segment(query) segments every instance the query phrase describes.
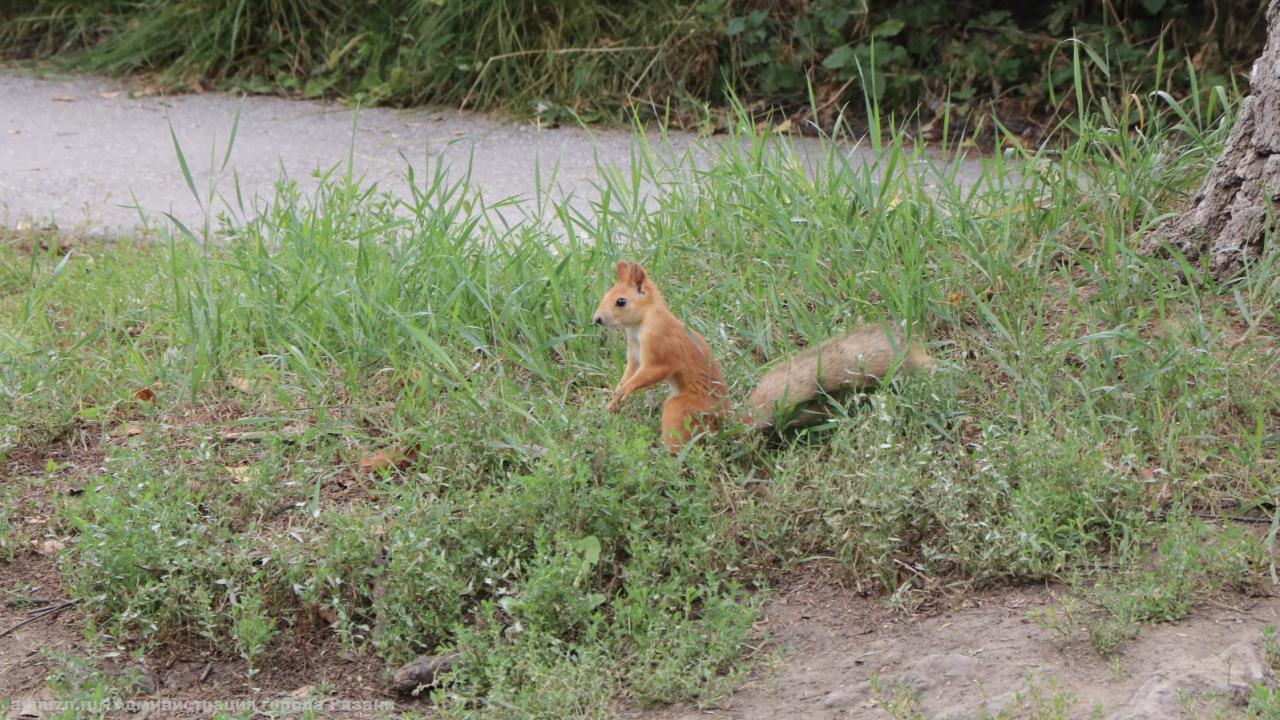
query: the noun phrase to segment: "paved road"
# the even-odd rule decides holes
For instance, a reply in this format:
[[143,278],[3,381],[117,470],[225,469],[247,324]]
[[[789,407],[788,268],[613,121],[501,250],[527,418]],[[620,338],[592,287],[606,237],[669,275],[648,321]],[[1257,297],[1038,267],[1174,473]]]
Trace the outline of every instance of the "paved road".
[[[405,158],[421,171],[429,154],[441,153],[456,177],[471,162],[471,177],[488,201],[533,194],[537,160],[545,182],[555,167],[558,192],[585,203],[596,196],[592,183],[598,178],[596,158],[623,166],[628,165],[634,136],[622,130],[549,129],[450,110],[371,108],[357,112],[336,103],[220,94],[134,97],[121,82],[93,77],[40,78],[19,70],[0,69],[0,224],[53,220],[62,228],[111,233],[125,232],[139,224],[139,210],[162,221],[166,211],[190,223],[202,215],[182,176],[170,133],[173,128],[200,186],[206,186],[213,167],[220,163],[238,109],[241,117],[229,166],[218,187],[230,191],[229,173],[235,171],[245,196],[270,197],[283,170],[305,189],[314,187],[311,171],[344,162],[353,143],[356,171],[386,190],[406,195]],[[678,151],[698,142],[694,135],[672,134],[671,145]],[[964,180],[974,178],[979,170],[974,162],[963,167]],[[801,141],[801,151],[817,147],[813,141]],[[869,158],[864,149],[846,151]]]

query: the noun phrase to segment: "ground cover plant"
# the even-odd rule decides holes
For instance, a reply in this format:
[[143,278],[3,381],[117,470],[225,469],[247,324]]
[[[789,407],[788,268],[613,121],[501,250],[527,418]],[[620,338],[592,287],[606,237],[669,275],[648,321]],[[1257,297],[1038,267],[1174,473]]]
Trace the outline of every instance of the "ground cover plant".
[[[631,168],[607,169],[592,204],[483,197],[438,163],[417,174],[412,198],[389,197],[338,166],[307,196],[287,181],[253,213],[224,181],[221,201],[179,150],[192,189],[212,211],[203,227],[159,222],[148,241],[70,242],[42,232],[7,232],[0,248],[0,456],[4,461],[0,560],[13,566],[50,551],[94,638],[138,652],[195,646],[242,661],[245,691],[302,636],[321,638],[394,665],[421,653],[459,652],[457,669],[432,698],[448,715],[606,716],[613,703],[714,702],[752,661],[752,624],[762,593],[787,571],[822,561],[848,582],[908,610],[968,587],[1063,579],[1112,615],[1060,614],[1057,628],[1083,632],[1108,653],[1145,623],[1177,618],[1210,593],[1253,588],[1273,574],[1267,538],[1223,527],[1222,516],[1273,517],[1280,418],[1276,256],[1226,286],[1135,254],[1143,233],[1181,201],[1219,150],[1234,107],[1226,92],[1212,88],[1179,105],[1156,93],[1137,104],[1082,110],[1061,142],[1033,150],[1008,137],[971,187],[955,182],[955,168],[886,127],[876,167],[851,164],[836,145],[808,158],[746,122],[703,163],[656,147],[640,149]],[[622,256],[644,260],[674,309],[714,347],[736,399],[744,399],[758,367],[856,322],[903,321],[927,337],[942,368],[854,402],[825,428],[771,442],[727,431],[670,459],[657,438],[656,395],[609,416],[603,408],[622,361],[622,342],[590,327],[589,316]],[[87,451],[90,462],[59,463],[68,445]],[[48,524],[24,520],[47,508]]]
[[1060,0],[1040,6],[994,1],[955,3],[939,0],[869,3],[864,0],[716,0],[607,3],[584,0],[557,3],[390,0],[373,3],[202,1],[43,0],[0,4],[0,53],[19,58],[53,58],[58,64],[99,72],[151,72],[162,88],[200,91],[207,87],[345,97],[367,103],[442,103],[536,115],[545,119],[619,120],[628,107],[686,126],[717,127],[732,95],[755,107],[782,107],[831,127],[846,104],[859,111],[862,97],[872,95],[886,107],[932,119],[954,103],[953,112],[986,111],[990,102],[1008,119],[1055,115],[1073,105],[1070,40],[1086,41],[1107,72],[1090,81],[1090,92],[1121,97],[1137,88],[1160,88],[1179,96],[1194,94],[1192,65],[1213,84],[1227,84],[1255,60],[1264,38],[1263,3],[1235,0],[1088,3]]

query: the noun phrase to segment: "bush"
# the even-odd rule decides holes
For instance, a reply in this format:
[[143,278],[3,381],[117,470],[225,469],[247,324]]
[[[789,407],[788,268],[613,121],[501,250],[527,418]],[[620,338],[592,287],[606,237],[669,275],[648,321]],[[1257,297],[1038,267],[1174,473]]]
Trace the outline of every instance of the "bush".
[[861,110],[863,97],[904,113],[919,108],[926,119],[953,102],[965,111],[989,100],[1016,114],[1059,110],[1073,102],[1072,37],[1085,41],[1093,69],[1088,89],[1124,94],[1136,87],[1161,87],[1183,95],[1193,84],[1183,61],[1190,57],[1210,85],[1253,62],[1264,40],[1263,3],[1233,0],[1200,3],[1148,0],[1101,4],[1058,0],[1047,7],[992,0],[965,3],[931,0],[871,4],[863,0],[716,0],[607,3],[589,0],[556,3],[389,0],[359,4],[294,0],[264,4],[225,0],[85,0],[40,0],[0,10],[0,52],[17,57],[53,57],[92,71],[157,73],[166,86],[198,90],[208,85],[401,105],[443,103],[504,109],[549,120],[619,118],[621,110],[638,104],[645,113],[691,125],[717,121],[707,114],[735,95],[751,107],[820,108],[819,120],[828,127],[843,104]]

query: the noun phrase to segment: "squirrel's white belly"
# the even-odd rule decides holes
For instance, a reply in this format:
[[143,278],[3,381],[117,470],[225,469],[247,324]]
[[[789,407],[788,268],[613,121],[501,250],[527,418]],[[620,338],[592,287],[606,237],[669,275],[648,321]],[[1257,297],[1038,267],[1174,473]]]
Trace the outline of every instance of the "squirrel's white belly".
[[630,362],[638,367],[641,361],[640,342],[640,332],[639,328],[629,328],[626,330],[628,338],[627,347]]
[[[642,359],[640,336],[641,338],[640,329],[637,327],[627,329],[629,360],[638,368],[641,366],[641,357]],[[671,395],[676,395],[679,391],[674,379],[668,378],[665,382],[669,389]]]

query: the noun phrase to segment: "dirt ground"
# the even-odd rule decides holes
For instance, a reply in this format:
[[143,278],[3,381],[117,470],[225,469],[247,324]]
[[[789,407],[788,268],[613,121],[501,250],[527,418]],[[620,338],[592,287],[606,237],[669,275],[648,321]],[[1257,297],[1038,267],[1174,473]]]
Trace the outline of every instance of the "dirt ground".
[[[1280,598],[1229,597],[1197,610],[1180,622],[1147,628],[1123,650],[1114,664],[1099,656],[1083,639],[1063,641],[1031,620],[1027,611],[1056,602],[1054,588],[1034,587],[971,595],[955,608],[926,617],[913,618],[887,608],[883,598],[865,598],[830,585],[808,582],[780,589],[766,605],[760,627],[777,659],[760,664],[744,687],[714,707],[702,710],[683,706],[635,715],[646,720],[703,720],[711,718],[865,718],[920,717],[891,711],[896,698],[915,694],[924,717],[966,719],[1008,713],[1007,717],[1123,718],[1133,720],[1240,716],[1252,683],[1269,678],[1261,641],[1263,627],[1280,623]],[[1050,714],[1056,699],[1062,715]]]
[[[1063,642],[1029,619],[1028,610],[1055,602],[1054,588],[1034,587],[973,594],[947,610],[916,618],[888,608],[883,598],[861,597],[816,577],[787,583],[772,593],[759,624],[761,658],[743,688],[712,708],[622,709],[620,715],[641,720],[688,720],[714,718],[868,718],[915,717],[894,701],[915,694],[924,717],[977,718],[1004,710],[1012,717],[1130,718],[1134,720],[1239,716],[1251,683],[1269,678],[1261,641],[1264,626],[1280,624],[1280,598],[1230,597],[1203,607],[1181,622],[1147,628],[1113,663],[1101,658],[1082,640]],[[328,700],[366,701],[363,711],[328,710],[322,717],[372,717],[371,707],[392,707],[382,669],[372,656],[345,653],[329,640],[297,632],[286,656],[264,670],[251,693],[239,662],[214,658],[198,647],[172,647],[163,655],[148,657],[142,667],[119,658],[117,668],[141,670],[146,700],[299,699],[318,686],[328,685]],[[10,718],[43,717],[31,701],[53,699],[45,678],[59,666],[49,653],[85,654],[80,609],[74,606],[26,624],[0,640],[0,698],[11,699]],[[65,598],[53,559],[31,552],[13,564],[0,566],[0,585],[7,593],[0,610],[0,632],[30,617],[40,609],[16,600],[33,598],[47,608]],[[160,713],[148,717],[204,717],[202,713]],[[1036,714],[1056,707],[1065,710],[1063,715]],[[404,711],[416,706],[397,702],[393,706]]]

